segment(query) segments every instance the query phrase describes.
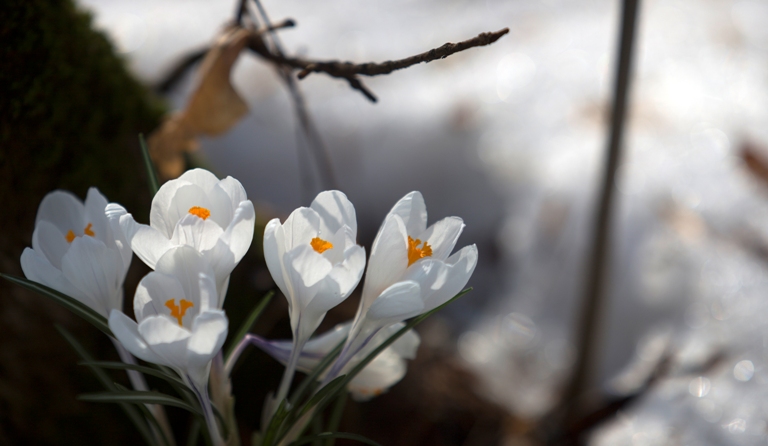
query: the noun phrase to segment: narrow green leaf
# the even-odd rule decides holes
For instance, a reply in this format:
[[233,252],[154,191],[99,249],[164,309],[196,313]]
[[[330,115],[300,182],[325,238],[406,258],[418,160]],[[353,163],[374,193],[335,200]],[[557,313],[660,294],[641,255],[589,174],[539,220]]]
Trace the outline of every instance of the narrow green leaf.
[[275,294],[273,290],[269,290],[265,295],[251,312],[246,320],[242,324],[236,334],[231,340],[229,345],[226,350],[224,357],[224,363],[226,364],[234,349],[238,345],[253,326],[258,318],[259,318]]
[[[163,441],[167,446],[171,446],[171,442],[165,434],[164,431],[155,417],[151,412],[146,404],[139,404],[137,405],[133,405],[130,407],[134,407],[141,411],[145,418],[151,425],[156,435],[161,435]],[[117,383],[113,383],[115,387],[118,391],[129,391],[131,390]]]
[[111,392],[105,392],[82,394],[78,396],[78,399],[91,402],[116,403],[149,404],[158,404],[182,408],[196,414],[200,414],[200,410],[182,400],[159,392],[149,391],[115,391]]
[[345,391],[347,384],[364,368],[385,349],[393,343],[400,337],[408,331],[432,315],[466,294],[472,290],[472,288],[467,288],[443,304],[426,313],[412,319],[400,330],[391,336],[370,353],[359,363],[348,372],[340,382],[340,386],[335,389],[335,392],[331,393],[329,397],[318,403],[314,416],[319,416],[333,397],[340,391]]
[[467,288],[443,304],[426,313],[412,319],[400,330],[391,336],[385,341],[370,353],[359,363],[354,367],[350,371],[346,376],[344,386],[346,386],[353,378],[385,349],[395,342],[398,338],[405,334],[406,332],[425,320],[432,315],[463,296],[472,290],[472,288]]
[[299,418],[305,414],[316,405],[325,400],[330,395],[335,395],[338,391],[343,389],[343,384],[345,381],[346,375],[340,375],[332,380],[311,397],[300,409],[293,409],[289,415],[290,419]]
[[150,367],[133,364],[128,364],[120,362],[106,361],[82,361],[78,363],[85,366],[94,367],[105,369],[130,370],[135,370],[142,373],[160,378],[166,381],[184,386],[187,386],[183,381],[174,374],[170,374],[158,369]]
[[41,284],[22,278],[0,273],[1,277],[11,282],[36,292],[58,303],[84,319],[109,336],[113,336],[107,322],[106,318],[89,307],[73,298],[53,289]]
[[330,351],[303,381],[299,385],[289,399],[290,403],[294,406],[298,404],[298,403],[312,387],[318,379],[321,374],[329,367],[332,361],[334,361],[341,351],[345,342],[343,339],[334,349]]
[[159,183],[155,168],[150,156],[148,148],[143,134],[139,132],[139,140],[142,152],[143,159],[145,164],[150,190],[150,191],[153,198],[159,189]]
[[[327,427],[327,432],[336,432],[340,423],[348,397],[347,392],[340,392],[335,403],[333,408],[331,414]],[[334,446],[335,442],[335,438],[327,438],[324,444],[326,446]],[[312,417],[316,419],[318,417]]]
[[298,446],[310,443],[319,439],[347,439],[356,441],[365,444],[375,446],[381,446],[380,444],[360,435],[341,432],[327,432],[316,435],[303,437],[296,440],[289,444],[289,446]]
[[273,444],[273,440],[277,435],[278,431],[282,425],[289,412],[287,408],[287,400],[283,399],[272,417],[268,426],[264,434],[261,446],[269,446]]
[[[121,408],[126,414],[144,439],[147,444],[151,446],[157,446],[158,442],[147,424],[147,420],[143,418],[135,406],[126,403],[120,404]],[[93,361],[93,358],[68,330],[56,323],[55,327],[70,345],[80,358],[86,361]],[[91,370],[104,387],[110,390],[116,389],[111,378],[102,370],[94,367],[90,367]]]
[[333,397],[338,394],[345,394],[343,388],[345,375],[340,375],[328,383],[311,397],[304,405],[291,407],[287,416],[285,422],[279,431],[278,439],[282,439],[292,428],[294,424],[317,405],[323,407],[327,404],[328,399]]
[[194,418],[189,431],[186,444],[188,446],[197,446],[201,431],[202,421],[198,418]]

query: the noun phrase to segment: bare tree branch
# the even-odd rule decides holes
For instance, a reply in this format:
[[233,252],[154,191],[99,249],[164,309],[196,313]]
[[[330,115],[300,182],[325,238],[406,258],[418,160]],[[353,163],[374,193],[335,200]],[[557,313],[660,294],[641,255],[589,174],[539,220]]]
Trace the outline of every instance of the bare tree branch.
[[377,63],[372,62],[359,64],[348,62],[314,60],[296,57],[287,57],[269,51],[260,36],[254,36],[249,45],[249,49],[266,59],[278,64],[300,70],[298,74],[300,80],[314,72],[324,73],[330,76],[345,79],[353,89],[358,90],[373,102],[377,101],[375,96],[360,80],[357,76],[373,76],[390,74],[394,71],[444,58],[461,51],[475,47],[488,45],[496,41],[501,37],[509,32],[508,27],[495,32],[482,33],[475,37],[458,43],[447,43],[441,46],[419,54],[402,59]]

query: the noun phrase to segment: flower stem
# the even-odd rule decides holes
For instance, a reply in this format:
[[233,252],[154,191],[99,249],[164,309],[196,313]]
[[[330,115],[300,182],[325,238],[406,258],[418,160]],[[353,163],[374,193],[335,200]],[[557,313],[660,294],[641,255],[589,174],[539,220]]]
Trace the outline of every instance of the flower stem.
[[[164,409],[161,405],[155,404],[144,404],[155,419],[162,432],[156,432],[155,426],[151,426],[155,437],[164,439],[164,443],[175,446],[175,442],[173,434]],[[128,377],[134,390],[141,391],[148,391],[149,388],[144,378],[143,374],[135,370],[127,370]],[[116,338],[110,338],[113,343],[122,362],[126,364],[136,365],[136,360]]]
[[272,410],[274,415],[274,413],[281,401],[287,397],[293,379],[300,354],[308,340],[304,339],[295,342],[292,348],[291,353],[282,378],[275,402],[276,403]]
[[190,380],[189,380],[192,388],[200,403],[211,440],[214,446],[224,446],[225,442],[221,436],[213,411],[208,394],[207,386],[203,385],[199,387]]

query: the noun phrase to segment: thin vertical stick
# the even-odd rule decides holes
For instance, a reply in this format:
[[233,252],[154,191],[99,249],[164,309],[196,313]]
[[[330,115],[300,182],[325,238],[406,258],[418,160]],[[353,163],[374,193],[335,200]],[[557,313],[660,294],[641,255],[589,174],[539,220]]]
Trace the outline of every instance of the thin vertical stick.
[[[328,150],[323,141],[318,130],[308,112],[302,93],[293,76],[292,70],[278,69],[279,73],[288,87],[301,128],[306,138],[310,151],[314,156],[321,178],[322,187],[326,189],[338,189],[338,185]],[[273,29],[269,34],[274,50],[280,57],[284,57],[284,52],[279,38]],[[266,27],[272,28],[271,22],[260,0],[253,0]]]
[[577,358],[571,379],[564,395],[564,402],[569,405],[568,420],[579,409],[576,400],[586,389],[595,368],[599,343],[598,331],[605,300],[606,287],[604,278],[609,252],[612,215],[612,200],[616,175],[621,153],[621,144],[624,127],[631,66],[633,44],[639,0],[625,0],[623,4],[619,58],[615,80],[608,150],[600,193],[599,201],[595,216],[592,250],[590,254],[579,322],[577,328]]

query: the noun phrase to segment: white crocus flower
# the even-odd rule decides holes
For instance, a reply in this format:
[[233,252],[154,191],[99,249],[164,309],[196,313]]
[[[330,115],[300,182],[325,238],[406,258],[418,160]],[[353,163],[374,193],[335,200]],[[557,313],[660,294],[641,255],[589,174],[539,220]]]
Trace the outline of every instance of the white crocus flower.
[[32,248],[26,248],[21,257],[21,267],[26,277],[76,299],[106,317],[112,309],[121,309],[123,301],[123,284],[132,256],[131,251],[120,232],[114,233],[105,215],[107,200],[96,188],[90,188],[84,203],[71,193],[60,190],[53,191],[45,196],[38,209],[32,241]]
[[374,241],[368,263],[367,273],[360,304],[345,347],[331,371],[334,375],[382,328],[429,311],[443,304],[463,289],[475,268],[478,255],[476,245],[467,246],[450,255],[465,225],[459,217],[447,217],[428,227],[426,206],[420,192],[411,192],[397,202],[387,216]]
[[148,362],[167,366],[175,370],[196,394],[203,408],[207,423],[216,444],[220,443],[220,438],[209,401],[207,385],[212,360],[222,347],[228,332],[228,320],[223,311],[218,309],[219,300],[212,270],[201,254],[188,245],[169,249],[156,263],[155,270],[143,278],[137,288],[134,300],[135,322],[119,310],[112,311],[109,318],[109,325],[116,338],[135,356]]
[[205,169],[193,169],[186,172],[177,179],[166,182],[158,191],[152,200],[149,225],[138,224],[122,206],[112,203],[107,208],[107,215],[114,224],[119,226],[136,255],[154,270],[158,261],[166,252],[174,247],[184,245],[191,246],[200,252],[213,269],[219,294],[224,300],[230,273],[249,249],[253,236],[255,217],[253,205],[247,198],[245,191],[239,182],[231,176],[221,180]]
[[[407,369],[406,359],[414,359],[420,342],[418,334],[410,329],[378,355],[351,380],[347,387],[354,400],[363,401],[382,394],[403,378]],[[346,338],[351,327],[351,322],[338,325],[329,331],[308,341],[302,351],[298,361],[297,369],[309,374],[332,349]],[[365,347],[356,353],[339,373],[346,374],[383,342],[404,327],[404,323],[397,323],[379,331]],[[285,365],[289,359],[292,346],[292,341],[270,341],[251,334],[251,342]],[[327,380],[337,377],[322,375],[318,378]]]
[[[295,210],[282,225],[278,219],[271,220],[266,226],[264,236],[264,254],[269,271],[288,301],[295,353],[301,350],[304,344],[319,325],[327,312],[348,297],[360,281],[365,265],[365,250],[356,244],[357,225],[354,207],[343,193],[338,191],[326,191],[319,194],[308,208],[302,207]],[[294,354],[293,360],[289,361],[276,400],[280,401],[286,396],[295,368],[298,355]]]

